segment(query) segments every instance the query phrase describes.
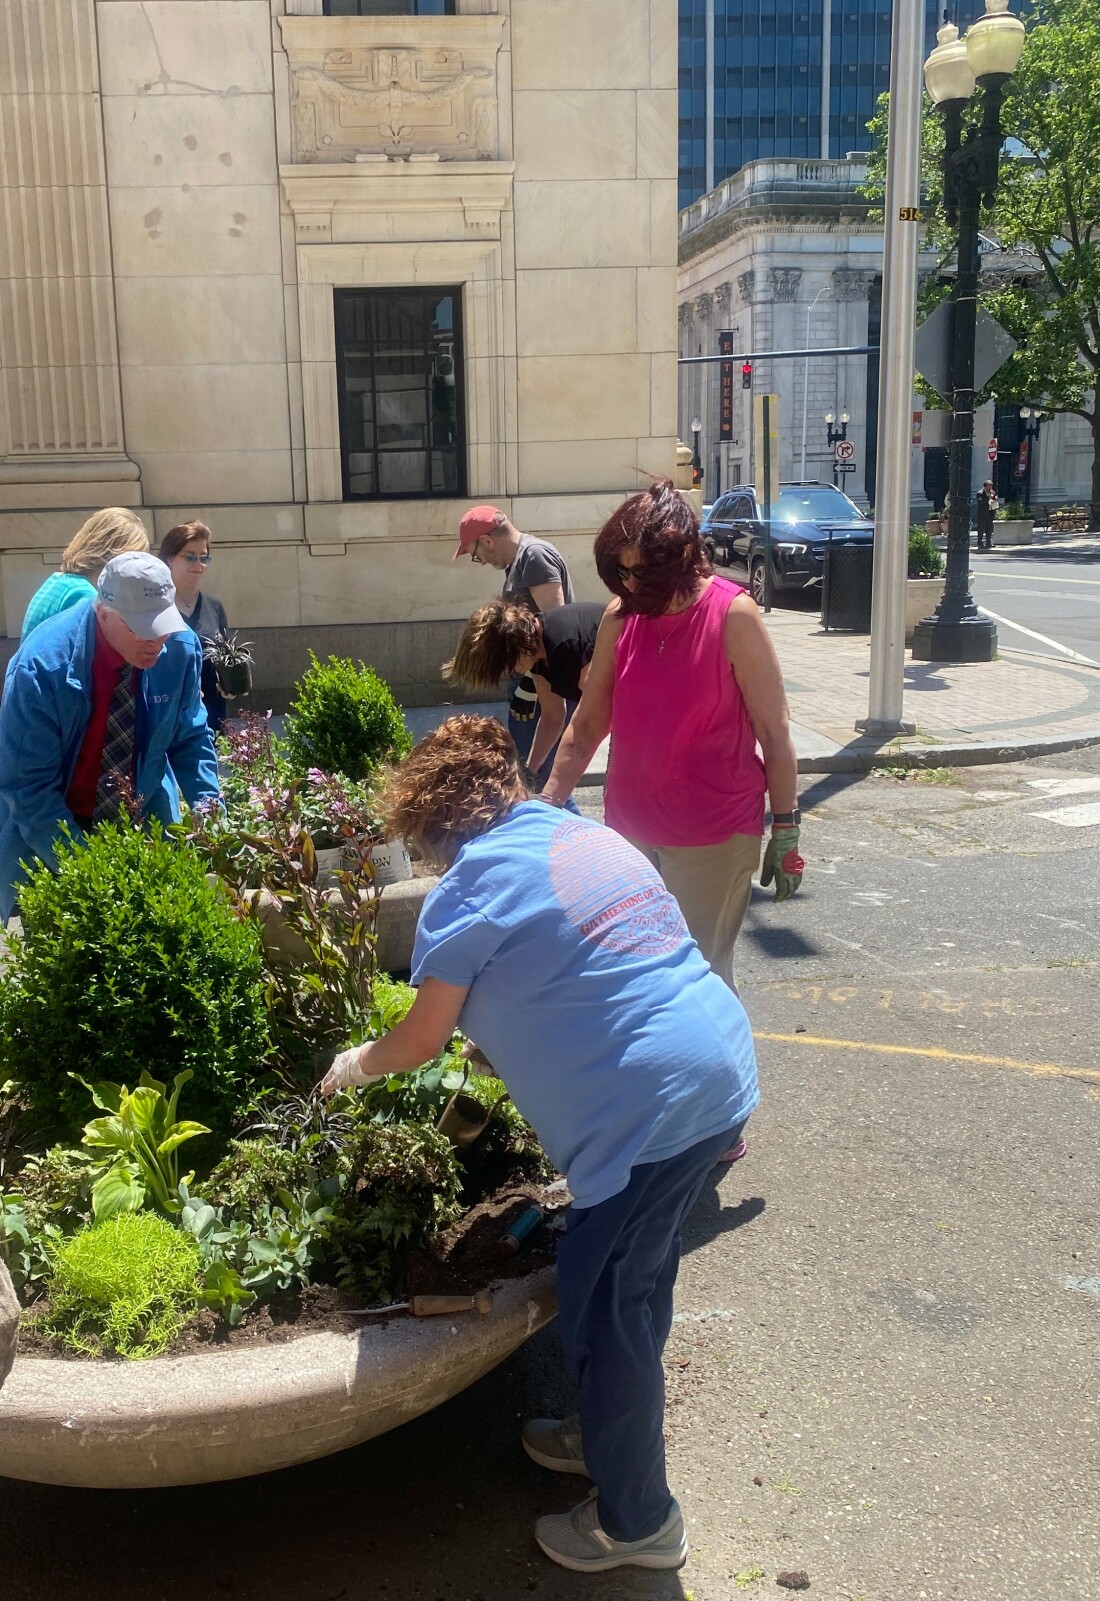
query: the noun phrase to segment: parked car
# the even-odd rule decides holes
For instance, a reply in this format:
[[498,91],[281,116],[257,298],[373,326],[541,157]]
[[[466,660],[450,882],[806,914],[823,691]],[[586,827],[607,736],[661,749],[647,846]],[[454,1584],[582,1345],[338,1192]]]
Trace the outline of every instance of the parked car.
[[[782,484],[771,508],[772,584],[775,595],[803,590],[821,584],[828,542],[871,545],[875,526],[844,493],[831,485],[816,483]],[[742,484],[716,499],[700,528],[710,557],[716,565],[737,568],[758,604],[763,604],[765,588],[765,525],[754,488]]]

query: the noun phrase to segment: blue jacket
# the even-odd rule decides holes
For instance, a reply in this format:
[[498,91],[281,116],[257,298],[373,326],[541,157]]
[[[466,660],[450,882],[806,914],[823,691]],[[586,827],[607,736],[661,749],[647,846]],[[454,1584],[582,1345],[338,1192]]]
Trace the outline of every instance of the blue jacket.
[[[23,874],[18,863],[35,857],[52,864],[62,822],[77,840],[83,836],[65,800],[91,713],[93,655],[96,635],[94,603],[87,600],[40,623],[9,663],[0,710],[0,919],[10,917]],[[219,796],[216,756],[200,692],[202,653],[198,636],[189,630],[169,636],[156,664],[138,674],[136,717],[136,793],[145,798],[144,815],[168,823],[180,819],[178,789],[190,804]]]

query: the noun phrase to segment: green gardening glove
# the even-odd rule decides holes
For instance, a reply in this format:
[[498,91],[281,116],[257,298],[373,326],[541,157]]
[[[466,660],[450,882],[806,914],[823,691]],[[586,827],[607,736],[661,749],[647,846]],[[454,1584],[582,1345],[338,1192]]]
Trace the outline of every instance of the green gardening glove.
[[765,850],[760,876],[760,886],[766,888],[774,879],[776,886],[776,903],[781,902],[793,896],[800,885],[805,864],[798,850],[800,831],[797,826],[784,826],[773,830]]

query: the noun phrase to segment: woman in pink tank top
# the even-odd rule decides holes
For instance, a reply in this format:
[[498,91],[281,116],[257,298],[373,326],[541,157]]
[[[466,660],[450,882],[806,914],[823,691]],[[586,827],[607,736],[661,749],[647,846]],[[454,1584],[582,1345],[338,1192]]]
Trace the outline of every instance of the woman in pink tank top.
[[801,879],[796,758],[789,732],[787,704],[778,660],[756,605],[740,586],[712,575],[694,514],[669,480],[660,480],[617,509],[594,544],[597,569],[616,599],[606,610],[579,708],[563,739],[543,796],[563,805],[603,740],[612,734],[605,795],[605,820],[653,862],[681,907],[689,929],[715,971],[733,987],[733,950],[759,862],[767,796],[773,820],[760,883],[775,881],[777,901],[792,895]]

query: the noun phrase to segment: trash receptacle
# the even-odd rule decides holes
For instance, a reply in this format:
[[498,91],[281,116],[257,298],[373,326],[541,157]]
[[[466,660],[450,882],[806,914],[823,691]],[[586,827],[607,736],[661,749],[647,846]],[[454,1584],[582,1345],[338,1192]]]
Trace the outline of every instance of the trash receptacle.
[[870,543],[862,544],[835,543],[826,547],[822,592],[822,622],[824,627],[869,634],[871,627],[873,574],[873,547]]

